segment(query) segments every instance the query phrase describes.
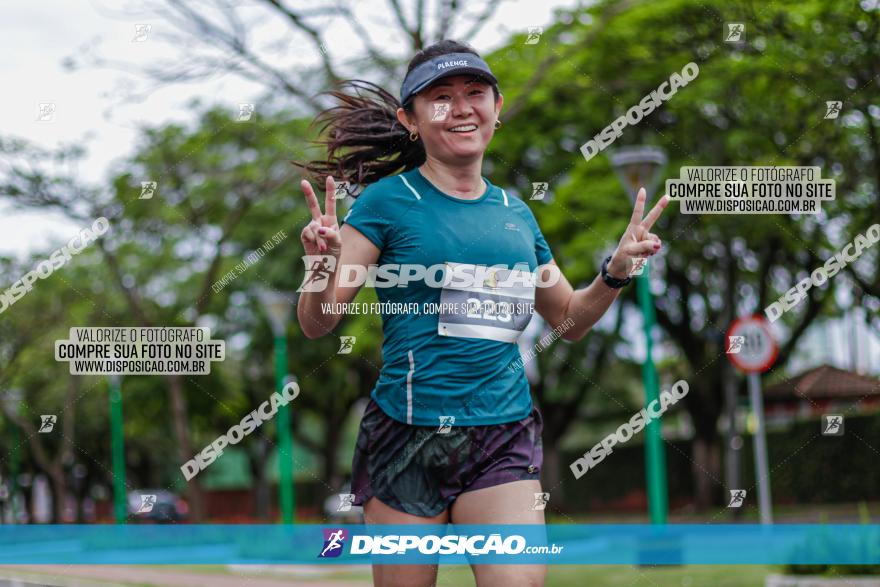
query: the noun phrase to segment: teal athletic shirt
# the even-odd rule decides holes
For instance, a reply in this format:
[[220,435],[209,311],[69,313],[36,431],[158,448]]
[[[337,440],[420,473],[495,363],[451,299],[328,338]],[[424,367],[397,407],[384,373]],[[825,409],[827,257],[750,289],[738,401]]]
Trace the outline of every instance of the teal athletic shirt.
[[[483,178],[488,188],[480,198],[468,200],[444,194],[415,169],[383,178],[362,191],[343,220],[381,249],[378,265],[397,264],[440,265],[441,272],[432,280],[427,276],[404,286],[374,287],[380,302],[407,304],[425,312],[383,313],[383,366],[371,396],[387,415],[400,422],[424,426],[439,426],[442,417],[453,416],[452,425],[486,425],[518,421],[531,414],[532,402],[524,369],[507,368],[521,357],[515,339],[531,317],[534,300],[534,281],[530,297],[515,298],[493,295],[500,290],[470,291],[446,291],[442,289],[445,262],[502,267],[534,272],[538,265],[550,262],[553,256],[528,205]],[[462,308],[473,308],[443,318],[436,309],[442,299],[451,304],[460,299]],[[494,310],[498,299],[524,303],[518,307],[526,313],[510,320],[515,305],[504,306],[510,313]],[[517,290],[512,287],[499,291],[502,295]]]

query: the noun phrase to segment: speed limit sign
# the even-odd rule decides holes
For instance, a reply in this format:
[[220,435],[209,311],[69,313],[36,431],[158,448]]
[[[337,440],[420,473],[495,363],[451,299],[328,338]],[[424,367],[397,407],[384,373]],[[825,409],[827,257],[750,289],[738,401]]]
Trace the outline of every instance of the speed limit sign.
[[773,337],[768,324],[763,316],[755,315],[737,319],[732,323],[727,332],[726,340],[727,344],[727,355],[732,364],[741,371],[747,373],[760,373],[768,370],[776,360],[778,353],[778,347]]

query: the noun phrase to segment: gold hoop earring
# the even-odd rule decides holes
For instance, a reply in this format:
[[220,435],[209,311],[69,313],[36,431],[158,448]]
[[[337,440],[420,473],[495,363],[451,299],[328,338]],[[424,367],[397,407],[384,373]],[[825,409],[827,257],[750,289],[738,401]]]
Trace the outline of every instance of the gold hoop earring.
[[494,127],[496,130],[500,128],[502,125],[501,121],[498,119],[496,119]]
[[409,136],[410,141],[414,142],[418,140],[418,134],[415,130],[411,132]]

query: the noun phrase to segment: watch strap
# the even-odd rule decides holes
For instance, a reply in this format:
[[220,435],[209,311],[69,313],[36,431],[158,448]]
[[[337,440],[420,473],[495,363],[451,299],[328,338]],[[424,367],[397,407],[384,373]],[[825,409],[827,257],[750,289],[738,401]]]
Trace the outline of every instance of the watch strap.
[[612,288],[617,289],[621,288],[627,285],[632,281],[632,277],[627,277],[624,279],[619,279],[610,275],[607,270],[607,266],[611,259],[611,256],[607,256],[603,262],[601,268],[601,276],[605,284]]

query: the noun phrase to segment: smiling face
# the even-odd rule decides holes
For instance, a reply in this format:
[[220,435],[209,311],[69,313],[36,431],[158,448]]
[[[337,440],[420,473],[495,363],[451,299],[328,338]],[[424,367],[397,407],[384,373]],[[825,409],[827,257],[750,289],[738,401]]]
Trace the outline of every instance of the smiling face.
[[503,97],[500,93],[496,103],[492,87],[487,81],[472,75],[458,75],[442,78],[416,95],[413,101],[414,116],[400,108],[397,117],[410,131],[417,130],[428,154],[432,157],[448,163],[459,163],[481,157],[494,133],[494,125],[503,104]]

